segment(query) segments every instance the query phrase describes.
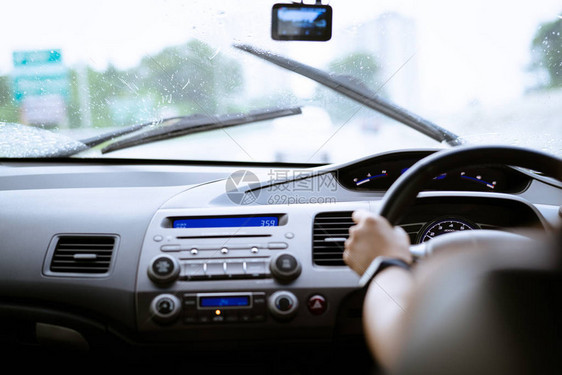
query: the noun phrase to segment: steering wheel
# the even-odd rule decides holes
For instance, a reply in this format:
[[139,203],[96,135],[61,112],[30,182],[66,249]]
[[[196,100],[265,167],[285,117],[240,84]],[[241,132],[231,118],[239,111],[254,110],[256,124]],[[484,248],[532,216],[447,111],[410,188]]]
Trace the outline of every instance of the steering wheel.
[[[420,190],[435,177],[451,169],[464,166],[477,165],[503,164],[521,167],[541,172],[562,182],[562,159],[553,156],[543,152],[512,146],[460,146],[453,149],[437,152],[419,161],[398,178],[384,196],[378,213],[387,219],[393,226],[397,225],[407,207],[413,204]],[[505,233],[501,234],[496,231],[476,231],[472,236],[476,235],[488,240],[495,236],[499,240],[510,235]],[[435,246],[444,240],[436,242],[437,238],[427,243],[437,242],[429,246]],[[458,240],[463,240],[459,232],[450,234],[457,234]],[[422,250],[427,253],[431,251]],[[466,234],[464,240],[468,238]]]
[[[545,268],[543,259],[534,252],[528,257],[507,259],[518,259],[514,266],[505,267],[503,254],[513,254],[514,250],[541,250],[523,241],[534,241],[527,237],[506,232],[485,230],[481,231],[460,231],[441,236],[409,249],[416,257],[415,248],[423,249],[422,257],[434,251],[448,251],[455,248],[492,250],[493,256],[482,263],[480,258],[462,258],[439,269],[446,273],[436,273],[427,288],[418,291],[417,303],[409,312],[409,336],[401,350],[398,373],[420,373],[447,374],[452,372],[466,374],[529,373],[525,371],[560,373],[559,354],[550,355],[544,349],[561,344],[558,336],[548,334],[560,322],[558,310],[551,309],[551,296],[536,291],[553,290],[560,286],[559,268]],[[502,164],[522,167],[541,172],[562,182],[562,160],[542,152],[509,146],[462,146],[436,153],[419,161],[398,179],[385,195],[378,213],[396,226],[406,208],[414,202],[419,191],[436,176],[451,169],[471,165]],[[506,332],[517,332],[517,339],[506,341]],[[552,372],[551,365],[559,369]],[[517,357],[521,362],[513,361]],[[500,253],[494,250],[505,250]],[[505,270],[510,272],[495,272]]]

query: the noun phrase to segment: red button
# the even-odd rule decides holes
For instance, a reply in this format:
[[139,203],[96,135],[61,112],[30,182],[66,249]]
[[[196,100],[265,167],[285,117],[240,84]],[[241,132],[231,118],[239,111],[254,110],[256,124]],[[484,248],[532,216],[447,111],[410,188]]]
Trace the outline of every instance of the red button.
[[319,315],[323,314],[326,310],[327,308],[327,304],[326,300],[323,296],[319,295],[314,295],[309,298],[308,303],[308,308],[311,313],[315,315]]

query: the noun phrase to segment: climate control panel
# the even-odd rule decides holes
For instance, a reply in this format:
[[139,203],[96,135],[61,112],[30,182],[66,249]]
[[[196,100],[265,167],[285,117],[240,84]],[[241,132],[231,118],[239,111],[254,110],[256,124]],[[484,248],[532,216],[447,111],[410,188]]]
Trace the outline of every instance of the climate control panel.
[[253,293],[209,293],[187,294],[183,294],[183,322],[186,324],[192,324],[250,322],[258,322],[265,321],[266,317],[266,298],[265,293],[255,292]]
[[299,303],[297,297],[289,291],[278,291],[267,297],[265,292],[225,293],[186,293],[180,298],[172,294],[160,294],[153,299],[150,308],[152,319],[156,322],[162,324],[172,323],[180,320],[185,324],[239,323],[256,322],[264,322],[269,312],[275,319],[286,321],[296,316]]

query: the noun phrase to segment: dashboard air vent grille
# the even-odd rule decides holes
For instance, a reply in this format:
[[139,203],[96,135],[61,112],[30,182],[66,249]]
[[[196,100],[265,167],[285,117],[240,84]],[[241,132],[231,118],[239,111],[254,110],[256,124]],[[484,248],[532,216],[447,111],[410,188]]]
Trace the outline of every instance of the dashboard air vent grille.
[[[342,255],[344,250],[344,243],[349,235],[348,228],[355,224],[351,218],[352,211],[344,211],[342,212],[327,212],[316,215],[313,228],[313,261],[315,265],[330,266],[341,266],[345,265]],[[401,227],[408,233],[411,243],[415,243],[418,233],[424,225],[423,223],[413,223],[411,224],[402,224]]]
[[110,267],[113,253],[116,241],[116,237],[104,236],[60,236],[56,245],[50,265],[50,271],[57,273],[99,274],[107,273]]
[[327,212],[316,215],[313,227],[313,261],[315,265],[330,266],[341,266],[345,265],[342,256],[344,249],[344,243],[349,234],[347,229],[354,224],[351,218],[352,212],[346,211],[344,212]]

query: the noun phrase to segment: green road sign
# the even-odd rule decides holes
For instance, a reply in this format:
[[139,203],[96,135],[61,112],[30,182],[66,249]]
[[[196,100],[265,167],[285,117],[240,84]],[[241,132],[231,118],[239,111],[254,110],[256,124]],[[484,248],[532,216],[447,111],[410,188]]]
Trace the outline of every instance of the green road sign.
[[15,67],[24,66],[42,65],[49,64],[62,64],[62,55],[60,50],[56,49],[57,50],[43,50],[21,51],[17,51],[13,52],[13,62]]
[[19,103],[27,97],[31,97],[49,95],[61,95],[63,99],[68,100],[70,93],[69,86],[68,69],[62,64],[62,55],[60,50],[41,50],[19,51],[13,52],[13,57],[14,69],[12,73],[12,85],[13,97]]

